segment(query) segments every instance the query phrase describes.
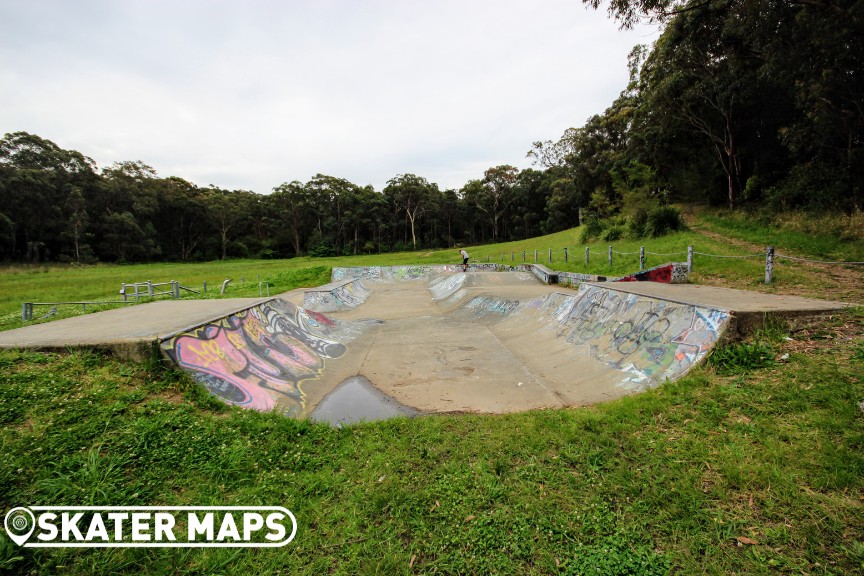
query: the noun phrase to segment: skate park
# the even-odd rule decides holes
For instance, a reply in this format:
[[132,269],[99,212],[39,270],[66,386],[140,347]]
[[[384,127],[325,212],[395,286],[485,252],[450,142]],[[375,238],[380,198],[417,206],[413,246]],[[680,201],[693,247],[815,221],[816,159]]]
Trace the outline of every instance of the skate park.
[[107,350],[121,357],[138,358],[160,353],[219,399],[241,407],[340,424],[399,416],[444,413],[504,413],[595,404],[648,390],[685,375],[725,339],[733,339],[757,326],[768,316],[804,317],[840,309],[843,303],[686,284],[686,274],[672,265],[630,280],[661,278],[667,282],[638,281],[618,282],[595,278],[561,278],[541,265],[509,268],[473,264],[466,273],[459,265],[333,268],[331,284],[296,290],[270,298],[244,298],[155,302],[17,329],[0,334],[0,347],[48,350],[80,347]]

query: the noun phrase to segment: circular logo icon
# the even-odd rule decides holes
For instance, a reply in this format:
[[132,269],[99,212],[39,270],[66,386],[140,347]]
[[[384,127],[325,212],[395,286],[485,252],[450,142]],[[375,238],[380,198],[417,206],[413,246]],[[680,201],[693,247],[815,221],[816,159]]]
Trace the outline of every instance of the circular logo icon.
[[34,515],[29,509],[22,507],[11,509],[6,515],[4,525],[8,536],[18,545],[23,545],[34,531],[36,522]]

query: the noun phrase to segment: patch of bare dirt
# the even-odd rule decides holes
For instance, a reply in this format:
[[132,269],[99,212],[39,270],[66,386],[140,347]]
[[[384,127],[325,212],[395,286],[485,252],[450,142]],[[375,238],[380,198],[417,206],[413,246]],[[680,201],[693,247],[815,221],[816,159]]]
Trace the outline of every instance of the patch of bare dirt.
[[809,353],[828,350],[836,351],[840,347],[864,340],[864,320],[851,318],[842,314],[810,318],[809,322],[793,332],[788,340],[781,345],[781,353]]

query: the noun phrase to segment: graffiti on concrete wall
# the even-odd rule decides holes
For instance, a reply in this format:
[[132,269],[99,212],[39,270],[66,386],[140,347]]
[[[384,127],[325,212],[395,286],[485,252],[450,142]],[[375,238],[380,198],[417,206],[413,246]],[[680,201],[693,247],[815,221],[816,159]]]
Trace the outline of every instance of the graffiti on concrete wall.
[[466,308],[473,311],[477,315],[495,314],[503,316],[507,315],[514,311],[519,305],[519,301],[515,300],[498,298],[486,296],[476,296],[466,304]]
[[173,360],[213,394],[231,404],[263,411],[274,409],[292,415],[302,415],[305,411],[304,394],[299,383],[319,376],[327,359],[342,357],[347,349],[344,343],[325,336],[330,332],[338,332],[335,321],[323,315],[310,312],[279,299],[275,299],[162,341],[161,347]]
[[681,375],[705,356],[717,341],[720,332],[730,318],[728,312],[668,302],[591,286],[583,286],[575,296],[551,294],[540,308],[540,314],[545,315],[556,331],[556,337],[564,339],[578,349],[587,350],[592,357],[626,373],[620,385],[630,389],[645,389]]
[[356,308],[365,302],[370,293],[359,279],[355,279],[316,288],[304,291],[304,309],[320,312],[329,312],[345,310]]
[[[441,264],[443,265],[420,265],[398,266],[334,267],[331,274],[331,281],[337,281],[352,278],[358,278],[375,282],[407,281],[425,279],[436,274],[463,272],[461,264],[457,265]],[[499,271],[499,264],[469,264],[469,271]]]
[[442,276],[431,281],[428,288],[433,300],[440,300],[451,296],[464,286],[467,277],[464,273],[447,276]]
[[683,263],[668,263],[649,269],[624,276],[613,281],[618,282],[623,282],[646,281],[662,283],[669,283],[673,284],[686,283],[688,278],[687,265]]
[[607,281],[607,277],[573,272],[558,272],[558,285],[574,287],[584,282],[603,282]]

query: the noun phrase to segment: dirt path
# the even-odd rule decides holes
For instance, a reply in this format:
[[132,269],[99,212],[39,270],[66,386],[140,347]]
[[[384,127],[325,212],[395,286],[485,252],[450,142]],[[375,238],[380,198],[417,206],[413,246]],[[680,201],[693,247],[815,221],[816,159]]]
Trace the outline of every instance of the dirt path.
[[[828,264],[798,262],[784,259],[776,259],[774,267],[793,268],[801,278],[801,282],[789,282],[777,283],[772,286],[748,286],[749,289],[780,294],[796,295],[821,299],[845,301],[864,305],[864,266],[850,267]],[[694,231],[710,239],[743,249],[749,252],[761,252],[765,250],[764,246],[722,234],[714,230],[690,217],[687,221],[688,226]],[[703,275],[704,283],[725,287],[739,288],[738,283],[733,280],[712,275]],[[776,252],[793,257],[804,257],[779,246]]]

